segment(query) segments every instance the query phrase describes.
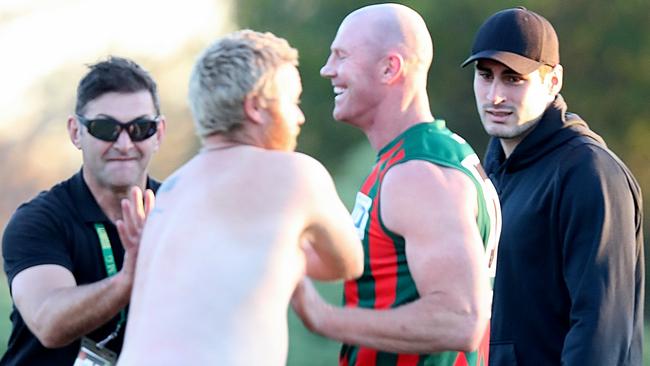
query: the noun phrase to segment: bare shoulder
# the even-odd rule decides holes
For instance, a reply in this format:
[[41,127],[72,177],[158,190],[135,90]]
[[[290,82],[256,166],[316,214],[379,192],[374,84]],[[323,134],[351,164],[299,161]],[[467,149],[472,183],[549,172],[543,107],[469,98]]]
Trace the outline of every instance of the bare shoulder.
[[316,159],[306,154],[298,152],[270,151],[269,158],[272,159],[277,160],[298,168],[321,170],[325,171],[324,166]]
[[443,166],[420,160],[411,160],[395,166],[388,170],[382,183],[382,194],[393,192],[397,193],[404,192],[408,192],[421,193],[422,191],[434,194],[455,194],[453,193],[465,194],[475,192],[475,188],[469,176],[457,169]]
[[424,161],[412,160],[393,167],[388,171],[382,182],[380,200],[381,215],[385,225],[392,230],[403,234],[427,226],[427,222],[443,222],[453,216],[452,212],[458,213],[462,212],[473,213],[477,205],[477,192],[470,178],[464,173],[456,169],[445,167]]
[[286,152],[274,151],[267,156],[269,164],[273,165],[275,169],[282,169],[283,172],[292,176],[292,178],[304,183],[329,183],[332,181],[331,176],[325,167],[316,159],[306,154],[297,152]]

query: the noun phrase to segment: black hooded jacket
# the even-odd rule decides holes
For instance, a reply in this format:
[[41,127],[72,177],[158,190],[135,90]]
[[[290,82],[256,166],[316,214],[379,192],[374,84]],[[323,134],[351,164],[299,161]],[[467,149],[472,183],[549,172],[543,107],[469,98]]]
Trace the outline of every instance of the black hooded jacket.
[[506,160],[498,138],[490,140],[484,166],[497,189],[501,201],[503,222],[498,254],[491,325],[490,365],[642,365],[642,352],[644,269],[641,191],[635,179],[623,163],[607,148],[602,139],[588,128],[587,124],[576,115],[566,112],[567,106],[559,94],[531,133],[518,145]]

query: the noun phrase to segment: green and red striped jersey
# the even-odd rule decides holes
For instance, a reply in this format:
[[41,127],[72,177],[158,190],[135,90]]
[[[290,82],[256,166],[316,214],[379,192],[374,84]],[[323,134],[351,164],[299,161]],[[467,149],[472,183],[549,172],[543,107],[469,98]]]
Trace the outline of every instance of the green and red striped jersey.
[[[496,251],[500,230],[500,208],[497,194],[493,186],[483,171],[478,158],[470,146],[459,136],[450,131],[442,119],[414,125],[397,137],[379,152],[376,163],[358,193],[352,216],[364,247],[364,272],[358,279],[345,282],[344,290],[344,306],[377,309],[394,308],[418,299],[419,295],[407,264],[404,238],[385,227],[379,212],[380,187],[384,176],[391,167],[410,160],[423,160],[442,166],[457,169],[468,175],[477,189],[478,205],[477,225],[486,249],[486,263],[493,278],[496,262]],[[402,366],[417,365],[444,366],[467,365],[487,365],[489,344],[489,329],[476,352],[448,352],[426,355],[411,355],[390,353],[353,345],[343,345],[340,355],[340,366]]]

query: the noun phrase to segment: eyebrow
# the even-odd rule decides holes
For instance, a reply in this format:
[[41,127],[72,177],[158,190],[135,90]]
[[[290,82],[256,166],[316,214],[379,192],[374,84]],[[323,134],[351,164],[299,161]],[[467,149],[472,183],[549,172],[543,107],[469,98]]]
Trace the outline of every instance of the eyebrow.
[[481,71],[492,72],[492,70],[486,67],[482,66],[481,67],[479,63],[476,63],[475,66],[476,69]]
[[347,52],[343,49],[337,46],[330,48],[332,54],[333,53],[339,55],[343,54],[347,54]]

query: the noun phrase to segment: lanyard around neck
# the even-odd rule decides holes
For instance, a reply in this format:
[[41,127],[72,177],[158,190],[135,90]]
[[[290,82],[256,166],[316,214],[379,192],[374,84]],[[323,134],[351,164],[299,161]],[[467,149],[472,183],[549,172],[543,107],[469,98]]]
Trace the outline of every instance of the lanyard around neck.
[[[106,230],[102,223],[95,223],[94,226],[100,242],[104,263],[108,277],[114,276],[117,272],[117,269],[111,243]],[[113,332],[106,338],[97,344],[98,348],[103,348],[108,342],[116,337],[120,330],[126,319],[125,309],[120,310],[120,319],[114,332]]]

